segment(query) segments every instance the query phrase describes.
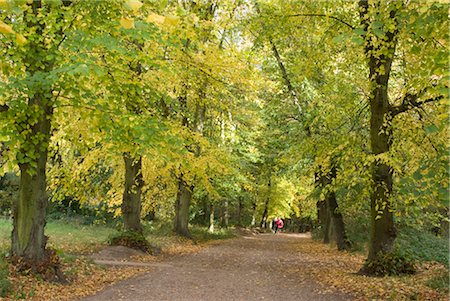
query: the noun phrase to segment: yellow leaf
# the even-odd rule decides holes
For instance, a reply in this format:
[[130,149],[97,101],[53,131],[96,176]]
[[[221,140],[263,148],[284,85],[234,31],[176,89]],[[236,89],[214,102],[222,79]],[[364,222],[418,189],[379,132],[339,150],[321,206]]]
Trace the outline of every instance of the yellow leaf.
[[177,25],[180,19],[178,16],[166,16],[165,19],[164,23],[170,25],[175,26],[173,25]]
[[138,0],[130,0],[125,3],[125,5],[126,7],[134,11],[135,13],[138,12],[141,7],[142,7],[143,3]]
[[129,29],[134,28],[134,19],[126,17],[122,17],[120,21],[121,26],[126,29]]
[[22,34],[16,33],[16,42],[19,46],[23,46],[23,45],[27,44],[28,41],[27,40]]
[[7,8],[8,7],[7,0],[0,0],[0,8]]
[[165,17],[154,13],[150,13],[150,15],[146,18],[146,22],[158,24],[161,24],[165,22]]
[[11,34],[15,33],[11,26],[8,25],[1,21],[0,22],[0,33],[6,34],[10,33]]

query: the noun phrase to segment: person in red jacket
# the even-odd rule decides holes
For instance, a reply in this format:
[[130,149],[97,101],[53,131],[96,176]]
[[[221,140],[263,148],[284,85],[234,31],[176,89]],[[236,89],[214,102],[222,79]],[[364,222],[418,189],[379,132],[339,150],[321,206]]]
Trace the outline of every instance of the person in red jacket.
[[284,224],[283,220],[280,218],[278,218],[276,222],[278,232],[279,231],[281,231],[282,227],[283,229]]

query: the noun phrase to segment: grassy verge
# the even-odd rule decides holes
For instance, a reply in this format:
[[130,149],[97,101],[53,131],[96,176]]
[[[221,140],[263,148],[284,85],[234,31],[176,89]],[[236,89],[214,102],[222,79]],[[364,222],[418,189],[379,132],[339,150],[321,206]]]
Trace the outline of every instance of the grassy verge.
[[[117,232],[118,231],[110,227],[95,225],[82,225],[74,223],[70,223],[61,221],[49,221],[46,226],[46,235],[49,236],[49,246],[55,248],[61,253],[73,253],[80,254],[89,253],[96,250],[106,243],[109,236]],[[12,220],[0,219],[0,250],[8,250],[10,246],[11,233],[12,227]]]

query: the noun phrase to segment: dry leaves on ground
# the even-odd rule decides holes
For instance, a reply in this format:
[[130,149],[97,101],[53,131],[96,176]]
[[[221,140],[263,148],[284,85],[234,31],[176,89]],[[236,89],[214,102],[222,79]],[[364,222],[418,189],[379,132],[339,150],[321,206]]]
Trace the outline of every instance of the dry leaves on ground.
[[434,290],[426,285],[427,281],[436,276],[444,272],[448,273],[448,270],[442,265],[437,263],[429,264],[423,264],[418,267],[418,271],[416,275],[408,276],[372,277],[362,276],[357,273],[363,264],[365,259],[363,255],[345,252],[340,252],[335,249],[316,241],[310,240],[306,240],[297,246],[295,251],[307,261],[308,265],[304,267],[315,279],[324,285],[324,291],[331,287],[347,292],[355,296],[357,300],[425,300],[448,300],[448,294]]

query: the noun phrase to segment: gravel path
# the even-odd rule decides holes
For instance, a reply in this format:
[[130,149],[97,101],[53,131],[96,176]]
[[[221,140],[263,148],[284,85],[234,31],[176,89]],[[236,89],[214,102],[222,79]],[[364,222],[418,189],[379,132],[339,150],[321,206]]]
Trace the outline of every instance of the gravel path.
[[164,261],[162,265],[155,266],[152,271],[137,277],[126,280],[109,287],[93,296],[82,299],[82,301],[115,300],[240,300],[294,300],[299,301],[352,300],[351,296],[336,291],[326,290],[310,278],[306,273],[302,273],[301,267],[307,265],[308,261],[302,261],[302,254],[291,251],[294,246],[309,238],[305,235],[293,234],[263,234],[261,235],[249,236],[225,241],[202,250],[198,253],[171,258]]

